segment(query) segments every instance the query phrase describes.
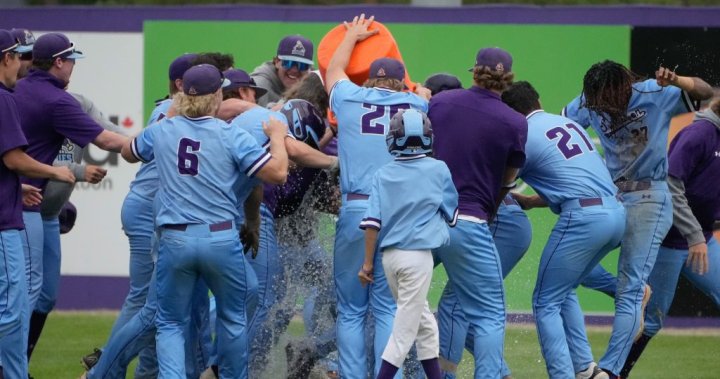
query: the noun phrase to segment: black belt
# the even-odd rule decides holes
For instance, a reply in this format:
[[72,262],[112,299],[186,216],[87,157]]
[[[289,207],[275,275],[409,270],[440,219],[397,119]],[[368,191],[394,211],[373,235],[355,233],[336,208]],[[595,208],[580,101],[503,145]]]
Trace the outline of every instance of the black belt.
[[348,201],[361,200],[365,200],[369,199],[369,195],[362,194],[356,193],[350,193],[346,195],[347,202]]
[[[225,221],[208,225],[210,232],[217,232],[231,229],[233,225],[233,221]],[[167,229],[175,230],[180,231],[185,231],[189,225],[200,225],[198,224],[166,224],[162,226]]]
[[629,181],[619,180],[614,183],[618,188],[620,192],[631,192],[645,190],[650,189],[652,182],[648,180],[638,181]]

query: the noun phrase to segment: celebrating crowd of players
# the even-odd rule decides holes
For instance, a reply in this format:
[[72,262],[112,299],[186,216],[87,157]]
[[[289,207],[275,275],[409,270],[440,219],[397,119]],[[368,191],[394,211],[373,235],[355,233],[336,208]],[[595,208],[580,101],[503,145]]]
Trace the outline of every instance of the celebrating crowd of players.
[[[0,361],[4,378],[28,378],[28,361],[57,295],[60,261],[58,217],[76,181],[100,182],[107,173],[102,168],[80,164],[78,152],[91,143],[141,165],[122,206],[121,223],[130,243],[130,290],[105,346],[82,358],[86,378],[124,378],[130,361],[139,356],[135,378],[266,378],[271,349],[294,315],[296,288],[303,288],[306,339],[287,344],[287,378],[306,378],[321,360],[337,350],[337,361],[325,359],[327,376],[346,378],[453,377],[465,348],[475,357],[475,378],[511,378],[502,353],[506,321],[503,279],[526,253],[533,232],[523,210],[546,206],[560,216],[542,252],[532,303],[542,353],[550,378],[626,378],[650,339],[660,330],[681,273],[720,304],[720,246],[711,233],[720,212],[720,110],[720,100],[714,100],[667,147],[670,118],[699,109],[700,101],[712,98],[712,88],[704,81],[660,67],[653,79],[643,80],[618,62],[604,61],[591,66],[583,79],[583,92],[557,115],[543,111],[538,93],[528,81],[515,82],[512,55],[499,48],[480,48],[471,71],[474,85],[464,90],[456,77],[440,73],[408,90],[403,63],[391,58],[378,58],[368,67],[369,77],[361,86],[350,81],[346,70],[357,42],[377,38],[372,19],[362,15],[345,24],[346,32],[322,77],[313,68],[313,42],[296,34],[280,40],[276,56],[250,73],[234,67],[232,56],[218,53],[191,53],[177,57],[168,67],[169,92],[152,113],[147,128],[132,140],[116,132],[86,98],[65,92],[76,61],[84,56],[62,33],[46,33],[37,39],[26,29],[0,30],[0,254]],[[606,354],[595,363],[575,289],[581,284],[615,297],[615,318]],[[449,277],[435,317],[429,310],[427,300],[433,267],[442,263]],[[319,242],[318,211],[338,215],[332,261]],[[598,264],[614,248],[620,247],[617,279]],[[532,187],[538,195],[511,193],[519,178]],[[606,153],[601,157],[586,130],[592,126]]]

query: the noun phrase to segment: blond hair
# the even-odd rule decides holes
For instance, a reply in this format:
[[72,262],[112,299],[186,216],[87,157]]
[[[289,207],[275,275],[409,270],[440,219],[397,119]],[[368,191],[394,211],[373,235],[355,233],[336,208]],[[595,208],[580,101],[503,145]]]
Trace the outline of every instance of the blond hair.
[[181,92],[178,93],[173,96],[173,104],[178,114],[184,116],[192,118],[207,116],[215,116],[220,106],[222,99],[219,91],[211,94],[198,96],[189,96]]
[[476,85],[485,89],[499,91],[501,92],[506,90],[513,83],[514,73],[510,72],[505,72],[493,70],[487,66],[476,66],[473,70],[473,78]]
[[369,78],[364,82],[363,86],[369,88],[376,87],[385,88],[396,91],[402,91],[404,88],[404,82],[400,80],[391,78]]

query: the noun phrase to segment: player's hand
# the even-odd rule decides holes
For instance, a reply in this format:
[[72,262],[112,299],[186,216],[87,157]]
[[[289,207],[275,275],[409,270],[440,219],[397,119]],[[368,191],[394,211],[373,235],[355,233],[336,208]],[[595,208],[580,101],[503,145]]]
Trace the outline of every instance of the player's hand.
[[530,196],[512,192],[511,196],[516,200],[523,210],[527,210],[537,207],[536,203],[539,198],[539,195],[532,195]]
[[368,284],[373,282],[373,265],[363,264],[359,272],[358,271],[358,276],[362,286],[366,286]]
[[374,20],[374,16],[370,16],[367,20],[364,13],[359,16],[355,16],[351,22],[343,22],[346,29],[346,38],[354,38],[357,42],[362,41],[370,37],[379,33],[379,29],[368,30],[368,29]]
[[431,90],[426,87],[422,86],[420,83],[416,83],[416,88],[414,92],[419,96],[429,101],[432,96],[432,94]]
[[22,202],[24,206],[30,207],[39,205],[41,202],[43,197],[39,188],[26,184],[22,184]]
[[240,231],[240,236],[243,247],[243,251],[247,254],[248,251],[252,250],[251,258],[255,259],[258,253],[259,247],[259,225],[255,226],[251,225],[243,224]]
[[288,133],[288,128],[287,124],[271,116],[268,122],[263,122],[262,124],[264,133],[270,138],[284,138]]
[[660,86],[665,87],[669,85],[674,85],[678,82],[678,77],[674,71],[664,67],[660,66],[658,70],[655,72],[657,84]]
[[76,179],[72,171],[66,166],[58,166],[56,167],[52,167],[53,172],[51,178],[52,180],[64,182],[72,184],[74,183]]
[[700,243],[689,247],[689,252],[686,264],[687,267],[691,267],[692,271],[700,275],[703,275],[708,272],[709,266],[707,254],[707,243]]
[[88,183],[94,184],[99,183],[106,175],[108,171],[98,166],[92,165],[87,165],[85,171],[84,175],[85,177],[85,181],[90,182]]

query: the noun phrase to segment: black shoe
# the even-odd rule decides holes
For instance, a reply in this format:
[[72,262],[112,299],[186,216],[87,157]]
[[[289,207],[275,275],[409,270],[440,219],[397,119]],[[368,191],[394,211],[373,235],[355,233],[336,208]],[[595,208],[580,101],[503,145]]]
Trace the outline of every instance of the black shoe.
[[81,358],[81,363],[85,370],[89,371],[96,365],[100,358],[102,354],[102,350],[95,348],[93,352],[93,353],[86,355]]

